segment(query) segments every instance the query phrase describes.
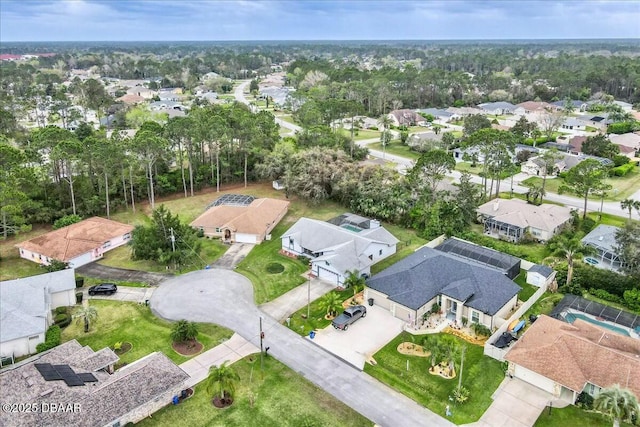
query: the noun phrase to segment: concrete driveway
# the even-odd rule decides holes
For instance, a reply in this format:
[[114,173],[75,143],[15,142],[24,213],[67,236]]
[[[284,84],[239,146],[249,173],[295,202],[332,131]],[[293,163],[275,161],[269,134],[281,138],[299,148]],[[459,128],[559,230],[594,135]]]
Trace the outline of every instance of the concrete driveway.
[[169,320],[187,319],[191,321],[215,323],[232,329],[254,345],[260,346],[260,331],[259,324],[261,317],[265,336],[264,345],[270,347],[269,355],[274,357],[307,379],[377,424],[382,427],[442,426],[453,427],[452,423],[328,353],[321,348],[296,334],[257,308],[253,301],[253,287],[247,278],[230,270],[220,269],[194,271],[165,281],[155,291],[151,300],[151,308],[155,314]]
[[367,316],[350,325],[347,331],[337,330],[331,326],[318,331],[313,339],[307,336],[308,340],[330,352],[360,370],[364,368],[366,360],[400,333],[403,327],[404,321],[393,316],[386,310],[377,306],[367,306]]
[[102,279],[106,281],[113,280],[133,282],[146,283],[150,285],[156,285],[162,281],[173,276],[168,273],[156,273],[134,270],[111,267],[92,262],[76,269],[77,274],[85,276]]
[[231,245],[225,253],[217,260],[212,264],[212,267],[228,269],[234,269],[237,265],[240,262],[247,256],[249,252],[253,249],[254,245],[250,244],[236,243]]
[[561,407],[566,406],[566,403],[560,403],[553,395],[527,383],[517,378],[505,378],[493,396],[493,402],[482,416],[478,422],[466,425],[466,427],[530,427],[534,425],[541,413],[552,400],[554,407]]

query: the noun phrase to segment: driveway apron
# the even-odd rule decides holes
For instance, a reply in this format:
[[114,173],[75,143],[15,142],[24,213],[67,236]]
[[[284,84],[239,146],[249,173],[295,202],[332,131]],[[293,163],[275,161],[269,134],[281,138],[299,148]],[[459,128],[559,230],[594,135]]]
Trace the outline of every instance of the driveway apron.
[[232,329],[255,346],[260,347],[260,318],[264,334],[264,346],[269,348],[269,354],[352,408],[380,426],[453,426],[454,424],[347,364],[296,334],[257,308],[253,301],[253,289],[248,279],[230,270],[212,269],[193,272],[164,281],[153,294],[150,307],[159,316],[169,320],[187,319],[191,321],[216,323]]

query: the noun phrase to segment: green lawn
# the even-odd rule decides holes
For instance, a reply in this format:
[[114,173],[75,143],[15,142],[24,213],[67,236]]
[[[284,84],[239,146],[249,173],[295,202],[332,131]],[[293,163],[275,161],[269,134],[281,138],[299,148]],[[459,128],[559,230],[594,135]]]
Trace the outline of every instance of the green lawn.
[[46,270],[37,263],[24,259],[20,257],[18,248],[15,247],[16,244],[33,238],[44,233],[51,231],[51,226],[35,226],[31,231],[18,234],[17,236],[12,236],[5,240],[0,239],[0,280],[11,280],[46,273]]
[[397,252],[393,255],[375,264],[371,268],[371,273],[375,274],[381,271],[411,254],[417,249],[427,243],[427,240],[418,236],[416,230],[401,227],[396,225],[385,223],[384,227],[400,241],[397,246]]
[[236,427],[254,426],[269,427],[339,426],[344,427],[357,427],[372,426],[371,422],[347,406],[279,362],[271,357],[265,358],[263,371],[261,373],[259,357],[250,356],[231,365],[241,378],[237,385],[234,404],[225,409],[217,409],[211,403],[211,399],[202,383],[196,386],[194,395],[179,405],[170,405],[137,424],[142,427],[186,426],[195,427],[207,426]]
[[[308,269],[307,265],[298,260],[280,254],[281,244],[280,236],[291,226],[292,222],[283,220],[271,233],[272,237],[270,241],[265,241],[254,247],[244,260],[237,266],[236,271],[250,279],[253,285],[256,304],[261,304],[272,300],[303,283],[304,279],[301,275]],[[273,263],[280,263],[284,268],[284,272],[272,274],[267,271],[267,266]]]
[[537,315],[542,314],[549,315],[553,309],[559,302],[565,296],[560,293],[553,293],[546,291],[532,306],[525,314],[523,317],[528,319],[531,314]]
[[[395,155],[410,159],[417,160],[421,154],[417,152],[412,150],[411,150],[409,146],[405,145],[398,141],[394,141],[386,145],[385,149],[386,153]],[[368,143],[367,147],[373,150],[383,151],[382,144],[378,142],[375,143],[369,144]]]
[[530,284],[526,284],[526,271],[521,270],[520,274],[513,280],[523,289],[518,293],[518,299],[523,302],[528,300],[539,288]]
[[286,115],[282,114],[284,115],[276,115],[277,118],[282,120],[291,124],[296,124],[292,116],[290,115]]
[[[548,409],[543,410],[543,411],[533,427],[562,427],[569,426],[592,427],[601,427],[613,425],[611,419],[599,413],[587,411],[572,405],[562,408],[552,408],[550,415]],[[631,427],[631,425],[626,423],[621,423],[621,427]]]
[[473,167],[471,162],[457,162],[455,168],[455,170],[462,172],[466,172],[477,175],[481,173],[483,169],[482,164],[478,163],[477,163],[475,167]]
[[[114,267],[136,270],[154,272],[166,272],[167,270],[165,265],[153,261],[145,260],[131,260],[131,247],[127,245],[116,248],[106,253],[102,260],[98,261],[99,264]],[[216,239],[201,238],[202,245],[202,249],[198,257],[193,260],[193,263],[180,269],[180,273],[184,273],[201,269],[205,266],[212,263],[225,253],[228,247]]]
[[[354,140],[357,141],[377,138],[380,139],[381,132],[373,130],[365,129],[354,129]],[[350,138],[351,136],[351,130],[342,128],[343,129],[339,129],[339,132],[346,136]]]
[[[640,168],[636,167],[633,171],[622,177],[607,177],[604,182],[612,186],[612,190],[608,191],[605,201],[620,201],[626,199],[637,191],[640,186]],[[555,193],[559,193],[559,188],[565,181],[561,178],[546,179],[545,191]],[[531,177],[521,182],[525,185],[542,185],[542,178],[536,177]],[[590,195],[589,200],[601,200],[597,195]]]
[[[170,336],[171,328],[171,323],[158,318],[152,313],[149,307],[131,302],[126,302],[102,300],[91,300],[90,305],[96,308],[98,312],[98,318],[92,325],[89,333],[83,333],[83,325],[73,322],[62,331],[62,342],[68,341],[75,338],[83,345],[89,345],[95,352],[106,347],[111,347],[117,342],[129,342],[134,346],[131,350],[120,357],[120,362],[130,363],[155,351],[161,351],[178,364],[184,362],[190,358],[179,355],[172,349]],[[204,346],[203,351],[210,349],[231,337],[232,331],[214,324],[198,324],[200,333],[198,339]]]
[[[443,415],[447,404],[451,404],[452,416],[450,420],[457,424],[463,424],[477,421],[492,402],[491,396],[504,378],[504,370],[501,363],[488,357],[483,356],[483,347],[469,344],[458,339],[460,343],[467,346],[462,383],[470,392],[469,400],[461,405],[452,404],[449,400],[449,396],[458,383],[457,377],[453,379],[447,379],[427,373],[430,367],[430,358],[402,355],[397,351],[397,347],[401,342],[412,341],[413,336],[404,331],[373,356],[377,362],[375,366],[366,364],[364,371],[370,375],[416,401],[436,413]],[[457,370],[460,364],[456,363]]]
[[[290,322],[288,327],[295,332],[303,336],[308,335],[310,331],[324,328],[330,325],[331,321],[324,318],[326,311],[321,310],[319,307],[319,300],[312,301],[309,307],[309,316],[307,319],[307,314],[308,310],[306,306],[297,311],[290,316]],[[333,290],[329,293],[334,293],[340,296],[342,301],[354,296],[354,291],[350,289],[346,289],[341,291],[337,290]]]
[[477,231],[472,231],[470,232],[462,233],[459,237],[490,248],[536,263],[540,263],[551,254],[547,246],[543,244],[533,243],[523,244],[525,243],[513,243],[492,238],[493,237],[486,236]]

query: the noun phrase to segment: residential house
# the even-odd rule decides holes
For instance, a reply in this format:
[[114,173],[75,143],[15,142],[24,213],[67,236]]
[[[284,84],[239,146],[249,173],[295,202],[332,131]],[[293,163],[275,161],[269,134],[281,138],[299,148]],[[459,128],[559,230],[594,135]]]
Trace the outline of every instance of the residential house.
[[[587,159],[593,159],[599,162],[604,166],[612,165],[614,163],[609,159],[600,157],[581,154],[579,155],[571,154],[568,152],[559,152],[559,157],[554,164],[552,170],[549,174],[554,175],[567,171],[574,167],[578,164]],[[526,174],[538,176],[543,176],[544,174],[545,163],[540,156],[529,158],[525,163],[521,165],[521,171]],[[567,144],[547,143],[541,146],[548,147],[552,146],[560,151],[564,150],[569,151],[573,151],[574,150],[572,146]]]
[[478,147],[471,146],[473,147],[459,147],[455,148],[451,151],[456,162],[461,162],[463,161],[475,163],[484,163],[484,155]]
[[612,103],[618,106],[625,112],[631,112],[633,109],[633,104],[627,102],[621,101],[617,101],[617,100]]
[[127,92],[128,95],[136,95],[141,97],[147,100],[154,98],[158,93],[155,91],[143,86],[135,86],[128,89]]
[[174,101],[164,101],[157,101],[149,103],[149,109],[152,111],[159,111],[174,110],[183,111],[185,110],[185,106],[178,102]]
[[640,135],[633,133],[626,133],[624,134],[609,134],[608,139],[614,144],[619,146],[622,152],[624,146],[626,152],[629,153],[631,149],[635,152],[640,152]]
[[113,373],[114,364],[120,359],[111,349],[105,348],[96,352],[88,346],[82,346],[74,339],[1,371],[0,375],[0,389],[8,391],[0,396],[1,405],[21,402],[28,403],[39,410],[21,411],[10,414],[10,425],[17,427],[41,426],[46,427],[123,426],[139,422],[173,401],[173,396],[180,396],[187,387],[188,374],[161,352],[155,352],[124,366]]
[[545,102],[527,101],[516,105],[513,114],[522,115],[535,115],[545,113],[553,107],[551,105]]
[[479,104],[477,108],[481,109],[484,114],[496,115],[497,116],[501,115],[514,114],[516,106],[508,102],[501,101],[499,102],[494,102]]
[[616,235],[620,228],[608,225],[600,224],[585,236],[581,240],[582,244],[591,247],[595,250],[595,254],[589,255],[585,261],[595,267],[617,271],[624,266],[624,260],[621,255],[618,246]]
[[36,346],[45,341],[45,332],[53,323],[52,310],[62,306],[71,306],[75,304],[75,276],[73,268],[25,278],[0,282],[0,356],[4,358],[14,358],[36,353]]
[[133,105],[141,103],[147,100],[147,99],[141,96],[133,94],[127,94],[115,99],[118,102],[122,102],[126,104]]
[[573,117],[567,117],[562,123],[560,127],[562,130],[575,131],[585,131],[587,126],[586,122],[577,118]]
[[259,91],[260,95],[260,98],[265,99],[268,97],[275,106],[280,108],[284,107],[293,91],[286,87],[269,86],[265,87],[261,87]]
[[450,113],[451,113],[460,118],[463,118],[471,115],[484,114],[484,112],[482,109],[473,107],[450,107],[445,110]]
[[567,145],[569,146],[568,153],[576,155],[580,155],[583,154],[582,151],[582,147],[587,138],[586,136],[574,136],[569,140]]
[[445,124],[451,121],[458,120],[462,118],[462,117],[456,114],[443,109],[431,108],[426,109],[419,109],[415,112],[426,115],[430,115],[434,117],[434,123]]
[[571,209],[561,206],[550,204],[544,204],[537,206],[520,199],[495,199],[478,207],[477,212],[479,221],[484,224],[484,233],[492,237],[514,242],[518,242],[528,233],[535,239],[541,241],[548,241],[572,221]]
[[311,259],[311,271],[318,277],[329,281],[339,286],[342,285],[350,272],[355,272],[360,275],[370,275],[370,267],[377,262],[394,254],[398,240],[382,226],[379,221],[352,214],[344,214],[327,222],[308,218],[301,218],[282,235],[282,252],[294,256],[303,255]]
[[131,233],[135,227],[99,217],[93,217],[22,242],[16,245],[22,258],[44,265],[48,265],[54,260],[65,262],[72,268],[78,267],[102,258],[104,253],[108,251],[128,243],[131,238]]
[[424,152],[436,148],[442,148],[442,142],[443,134],[442,132],[436,133],[432,131],[428,131],[426,132],[416,133],[411,135],[407,140],[406,143],[410,148],[419,152]]
[[409,109],[392,110],[388,115],[390,119],[393,126],[422,126],[427,124],[426,119],[414,111]]
[[[586,111],[588,107],[588,103],[583,101],[577,100],[569,100],[568,102],[571,107],[576,111],[582,112]],[[567,104],[567,100],[562,100],[560,101],[556,101],[551,103],[551,107],[557,111],[565,111]]]
[[509,374],[573,404],[582,391],[594,397],[601,389],[617,384],[632,391],[636,396],[640,396],[640,339],[620,335],[581,319],[577,319],[571,324],[547,316],[543,314],[532,324],[505,356],[509,364],[508,370]]
[[282,219],[288,211],[289,201],[266,198],[255,199],[249,196],[243,196],[244,203],[231,203],[229,198],[217,204],[212,205],[189,225],[200,230],[207,236],[221,238],[225,241],[233,242],[257,244],[267,239],[273,229]]
[[520,274],[521,262],[519,258],[482,246],[457,238],[453,237],[446,240],[434,248],[440,251],[448,253],[452,255],[460,257],[472,263],[495,269],[511,279],[515,279]]
[[582,121],[587,126],[593,127],[604,132],[609,124],[614,122],[608,118],[608,113],[604,112],[600,112],[593,114],[586,114],[578,116],[578,120]]
[[539,287],[547,288],[551,284],[555,278],[556,272],[551,268],[547,266],[543,265],[535,264],[526,272],[526,283]]
[[463,316],[471,322],[482,324],[492,329],[505,321],[508,314],[517,304],[517,295],[521,288],[501,272],[486,265],[482,265],[460,256],[423,246],[412,254],[368,279],[365,294],[366,299],[372,298],[375,305],[388,310],[394,316],[412,323],[431,310],[436,303],[449,319],[461,324]]

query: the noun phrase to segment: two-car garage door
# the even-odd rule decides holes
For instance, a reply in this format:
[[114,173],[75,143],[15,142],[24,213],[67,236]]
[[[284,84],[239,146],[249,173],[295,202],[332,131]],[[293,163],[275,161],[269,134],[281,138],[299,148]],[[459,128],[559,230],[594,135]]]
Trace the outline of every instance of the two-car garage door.
[[317,276],[319,278],[338,285],[340,284],[340,275],[334,271],[324,268],[316,263],[315,268],[315,273]]
[[541,389],[550,393],[554,393],[554,381],[528,369],[521,367],[523,366],[515,365],[514,376],[520,379]]

